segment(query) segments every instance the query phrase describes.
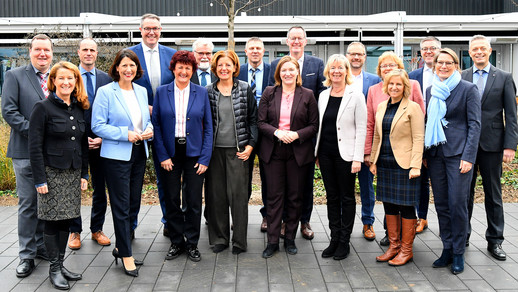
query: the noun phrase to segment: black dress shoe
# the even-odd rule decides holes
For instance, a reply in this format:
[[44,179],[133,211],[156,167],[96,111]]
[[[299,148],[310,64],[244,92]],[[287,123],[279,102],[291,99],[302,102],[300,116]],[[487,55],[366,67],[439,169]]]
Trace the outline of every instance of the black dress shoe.
[[172,244],[169,249],[167,254],[165,258],[167,260],[171,260],[176,258],[181,254],[183,253],[184,249],[180,246],[173,244]]
[[286,239],[284,241],[284,247],[287,253],[293,255],[297,254],[298,250],[295,244],[295,242],[294,240]]
[[264,258],[269,258],[273,256],[275,252],[279,250],[279,244],[272,244],[268,243],[266,249],[263,251],[262,256]]
[[216,244],[213,248],[213,252],[215,253],[219,253],[228,248],[228,245],[222,244]]
[[384,235],[386,236],[382,238],[379,243],[382,246],[389,246],[390,244],[390,242],[387,235]]
[[452,249],[443,249],[441,256],[435,261],[432,263],[433,268],[439,268],[446,267],[452,263],[453,261],[453,254]]
[[28,276],[32,273],[35,268],[34,260],[32,259],[24,259],[22,260],[21,260],[16,269],[16,276],[19,278],[24,278]]
[[350,252],[350,247],[349,243],[340,242],[333,256],[333,259],[336,260],[341,260],[346,259]]
[[236,246],[233,246],[232,250],[232,254],[236,255],[241,253],[244,252],[245,252],[245,250],[240,248]]
[[189,246],[187,250],[187,254],[189,259],[194,262],[199,262],[201,259],[201,255],[197,247],[195,246]]
[[464,259],[463,254],[454,254],[453,257],[452,265],[451,266],[451,272],[456,275],[462,273],[464,270]]
[[333,257],[335,252],[338,247],[339,243],[338,241],[331,241],[329,246],[325,249],[323,251],[321,256],[323,257],[321,258],[328,258]]
[[506,254],[503,249],[502,250],[501,244],[489,244],[487,248],[487,249],[494,258],[498,260],[505,261],[506,259]]

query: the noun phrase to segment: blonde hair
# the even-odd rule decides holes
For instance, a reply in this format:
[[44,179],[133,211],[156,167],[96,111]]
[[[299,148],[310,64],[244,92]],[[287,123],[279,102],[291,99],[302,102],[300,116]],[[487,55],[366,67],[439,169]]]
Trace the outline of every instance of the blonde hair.
[[403,98],[407,98],[410,96],[411,92],[411,87],[409,78],[407,72],[403,69],[395,69],[386,74],[383,83],[383,92],[388,95],[388,86],[389,82],[392,77],[400,77],[403,82],[404,88],[403,94]]
[[55,84],[55,80],[57,73],[58,69],[66,69],[72,71],[76,80],[75,87],[71,95],[74,96],[83,109],[87,110],[90,106],[87,93],[83,84],[80,72],[77,66],[69,62],[65,61],[61,61],[54,65],[51,70],[48,79],[48,84],[47,84],[49,91],[55,92],[56,88]]
[[346,70],[345,82],[347,86],[353,83],[353,79],[349,61],[348,60],[344,55],[340,54],[334,54],[329,57],[329,58],[324,69],[324,73],[323,74],[326,79],[323,83],[323,85],[327,87],[331,86],[332,82],[331,81],[331,77],[329,73],[331,68],[330,68],[333,63],[337,62],[344,65]]
[[378,65],[376,69],[377,71],[377,75],[381,78],[382,78],[381,69],[380,67],[382,63],[383,62],[388,59],[391,60],[398,65],[398,69],[404,69],[404,65],[402,60],[392,51],[385,51],[378,59]]

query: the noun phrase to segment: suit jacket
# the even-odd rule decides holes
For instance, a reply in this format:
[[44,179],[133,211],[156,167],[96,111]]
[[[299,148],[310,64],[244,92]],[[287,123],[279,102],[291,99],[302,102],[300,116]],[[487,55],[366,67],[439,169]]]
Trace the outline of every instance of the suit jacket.
[[[481,130],[481,125],[480,121],[481,113],[480,98],[476,85],[462,79],[453,91],[450,92],[450,96],[446,99],[447,112],[444,118],[448,121],[447,127],[443,127],[447,142],[441,145],[444,157],[452,157],[460,154],[460,159],[475,164]],[[434,157],[436,156],[437,147],[432,147],[426,151],[426,155]],[[426,100],[429,101],[431,97],[431,86],[426,91]]]
[[[95,67],[96,75],[96,82],[94,90],[95,95],[96,94],[98,89],[103,86],[112,82],[113,81],[111,77],[106,73],[103,71],[96,68]],[[91,128],[91,124],[92,110],[93,104],[95,101],[95,96],[94,99],[91,103],[89,108],[88,109],[84,111],[84,118],[86,122],[87,126],[87,136],[93,138],[98,137],[92,132]]]
[[33,66],[29,65],[13,69],[6,72],[1,101],[2,109],[2,115],[4,119],[11,127],[9,144],[8,145],[6,156],[11,158],[22,159],[29,159],[28,135],[29,127],[29,120],[34,106],[38,101],[46,99]]
[[[290,119],[290,130],[298,133],[299,139],[291,143],[297,164],[301,166],[314,161],[313,148],[312,140],[318,130],[318,106],[311,90],[301,87],[296,87],[295,91]],[[274,147],[274,143],[279,143],[273,132],[278,129],[282,94],[282,87],[278,86],[266,88],[260,101],[258,116],[258,126],[261,134],[259,156],[265,163],[269,163],[271,158]]]
[[[160,59],[161,81],[159,85],[170,84],[174,79],[173,73],[169,69],[170,64],[172,57],[176,52],[176,50],[162,45],[158,43],[158,50]],[[153,94],[152,87],[150,81],[144,54],[143,48],[141,43],[136,45],[128,48],[135,52],[140,62],[140,64],[144,72],[143,76],[139,79],[134,81],[135,83],[144,87],[147,91],[148,101],[148,105],[153,105]]]
[[422,90],[423,86],[423,77],[424,67],[420,68],[419,68],[408,73],[409,79],[414,80],[416,80],[419,84]]
[[[270,64],[264,63],[263,70],[263,74],[262,91],[264,92],[265,89],[268,85],[268,80],[270,76]],[[248,79],[248,69],[249,71],[248,63],[247,63],[240,66],[240,72],[237,78],[250,84],[249,80]]]
[[80,105],[74,100],[69,106],[62,101],[57,99],[54,93],[51,93],[48,98],[37,103],[35,105],[30,118],[29,139],[30,144],[29,148],[32,171],[35,185],[47,182],[45,170],[45,166],[61,169],[81,169],[81,177],[88,178],[88,142],[86,132],[86,123],[84,119],[84,111]]
[[[198,77],[197,71],[194,71],[191,77],[190,81],[195,84],[198,85],[200,85],[200,81]],[[211,83],[212,83],[218,80],[217,76],[211,72],[210,71],[211,79]]]
[[[363,162],[365,136],[366,136],[367,111],[364,96],[358,92],[352,90],[351,87],[346,87],[338,112],[336,123],[336,127],[339,153],[342,159],[346,161],[354,161]],[[315,156],[317,156],[320,143],[320,139],[326,137],[321,137],[322,123],[323,117],[327,107],[330,96],[331,88],[328,88],[321,93],[318,101],[319,119],[319,130],[317,136],[315,152]]]
[[[379,105],[384,101],[388,100],[389,96],[383,92],[383,82],[380,82],[369,89],[367,100],[367,132],[365,144],[365,155],[371,154],[373,138],[374,134],[376,113]],[[425,107],[422,95],[421,89],[419,86],[418,82],[414,80],[410,80],[411,88],[411,93],[409,97],[409,100],[416,102],[420,107],[423,113],[425,113]]]
[[[208,167],[211,158],[212,150],[213,132],[211,110],[207,90],[203,87],[191,83],[186,115],[186,157],[199,157],[197,162]],[[174,82],[167,85],[161,86],[157,89],[153,106],[152,120],[154,128],[154,149],[160,162],[164,161],[175,156],[175,133],[176,119],[175,96]]]
[[[318,98],[319,94],[327,88],[322,84],[325,79],[323,75],[324,69],[324,63],[320,58],[316,57],[306,54],[304,54],[304,61],[301,75],[302,81],[302,86],[313,91],[315,98]],[[280,59],[276,59],[271,63],[271,67],[268,85],[273,87],[275,84],[275,80],[274,76],[278,63]]]
[[369,88],[374,85],[382,81],[380,77],[374,74],[364,71],[363,72],[363,86],[362,93],[364,94],[365,100],[367,100],[368,92]]
[[[128,141],[128,131],[134,129],[131,118],[130,111],[125,101],[120,87],[118,82],[113,82],[100,88],[97,93],[95,102],[92,111],[92,131],[97,135],[102,138],[101,153],[101,157],[125,161],[129,161],[132,153],[133,143]],[[143,130],[152,127],[147,100],[147,93],[145,88],[133,83],[133,88],[138,101],[142,116],[142,126]],[[144,140],[146,155],[148,155],[147,141]]]
[[[405,97],[401,102],[392,121],[389,139],[394,156],[399,166],[404,169],[415,168],[420,169],[422,164],[423,151],[424,147],[424,136],[425,132],[424,121],[424,115],[419,105]],[[371,155],[371,162],[376,163],[380,153],[382,137],[382,125],[389,100],[386,100],[379,105],[376,116],[375,130]]]
[[[484,151],[493,152],[500,152],[504,149],[511,149],[516,150],[518,139],[517,107],[516,102],[516,87],[511,74],[501,70],[491,65],[485,88],[481,100],[481,131],[485,135],[481,135],[479,145]],[[465,81],[473,82],[473,67],[462,71],[462,77]],[[505,113],[505,124],[504,121],[504,111]]]

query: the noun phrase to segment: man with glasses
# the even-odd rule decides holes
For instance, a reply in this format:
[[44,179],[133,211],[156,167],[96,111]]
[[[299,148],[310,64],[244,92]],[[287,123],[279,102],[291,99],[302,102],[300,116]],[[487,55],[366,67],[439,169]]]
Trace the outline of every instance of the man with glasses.
[[[362,214],[361,219],[363,223],[363,232],[364,238],[370,241],[374,240],[376,237],[373,226],[375,220],[374,211],[375,199],[373,183],[373,175],[366,164],[362,162],[362,166],[358,175],[358,179],[360,187],[360,194],[362,206],[361,213]],[[346,52],[346,56],[350,64],[354,81],[351,86],[357,90],[362,92],[366,101],[369,88],[374,85],[380,82],[381,80],[377,75],[366,72],[362,70],[366,60],[366,50],[364,45],[360,42],[351,42],[347,48]]]
[[[307,43],[307,38],[305,30],[300,26],[293,26],[288,30],[286,42],[289,48],[290,56],[297,60],[300,68],[302,81],[302,86],[313,91],[315,97],[318,101],[319,94],[325,89],[323,82],[325,79],[323,75],[324,67],[324,62],[319,58],[304,53],[304,49]],[[301,222],[301,233],[304,238],[310,240],[314,238],[314,234],[309,223],[313,207],[313,192],[314,170],[314,166],[310,166],[305,183],[303,192]],[[271,68],[269,80],[269,85],[273,86],[275,83],[274,75],[280,58],[275,60],[271,64]],[[284,237],[284,223],[281,228],[281,237]]]
[[[433,71],[433,62],[437,54],[438,55],[441,48],[441,42],[436,38],[432,36],[429,36],[420,41],[420,50],[424,66],[409,73],[409,78],[418,81],[421,87],[423,95],[423,100],[426,106],[427,105],[426,98],[426,89],[432,85],[434,72]],[[421,170],[421,189],[419,205],[417,207],[418,220],[417,222],[416,233],[421,233],[428,227],[427,216],[429,205],[429,192],[430,188],[428,171],[426,166],[422,165]]]
[[198,67],[196,74],[192,74],[191,82],[202,86],[206,86],[217,80],[216,77],[210,70],[212,57],[214,46],[212,42],[204,38],[199,38],[192,44],[192,49],[194,53]]
[[[516,87],[511,74],[496,68],[488,62],[492,49],[489,41],[485,36],[476,35],[469,41],[469,54],[472,59],[474,66],[463,71],[461,75],[463,79],[476,84],[481,98],[481,133],[476,161],[474,165],[474,169],[468,206],[469,221],[471,219],[473,208],[474,192],[477,176],[477,170],[480,171],[485,196],[484,200],[487,222],[487,228],[485,236],[488,243],[487,248],[490,254],[498,260],[506,260],[506,254],[501,246],[504,240],[503,232],[504,228],[504,215],[501,188],[502,162],[510,163],[514,158],[518,140],[518,129],[516,105]],[[470,225],[466,242],[468,247],[471,229]]]
[[[175,77],[169,69],[170,62],[176,50],[162,45],[158,43],[162,29],[159,16],[153,14],[146,14],[141,17],[140,28],[142,39],[142,43],[128,48],[135,52],[144,71],[143,76],[134,82],[147,89],[149,110],[151,114],[155,91],[158,86],[171,83]],[[166,227],[164,194],[163,189],[159,176],[160,164],[154,150],[152,152],[157,180],[157,186],[161,208],[163,215],[161,221],[164,225],[163,232],[164,236],[168,236],[168,231]],[[133,223],[131,235],[134,239],[134,231],[137,226],[137,218]],[[138,214],[133,214],[136,219]]]

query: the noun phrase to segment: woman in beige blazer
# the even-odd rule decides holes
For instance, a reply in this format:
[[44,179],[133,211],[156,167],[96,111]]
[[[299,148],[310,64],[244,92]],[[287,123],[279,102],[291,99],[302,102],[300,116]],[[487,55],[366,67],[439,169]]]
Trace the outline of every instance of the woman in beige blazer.
[[319,130],[317,136],[315,154],[322,176],[326,190],[329,225],[331,232],[331,243],[322,253],[323,258],[333,257],[336,261],[346,258],[350,251],[349,242],[353,227],[355,215],[355,185],[356,173],[360,171],[363,158],[364,143],[366,134],[367,113],[364,96],[361,91],[354,90],[350,85],[353,81],[349,63],[344,55],[335,54],[330,57],[324,70],[325,81],[323,85],[331,87],[320,94],[318,103],[319,113]]
[[396,266],[404,265],[413,258],[412,247],[415,234],[415,227],[417,219],[414,207],[419,203],[420,191],[420,173],[424,143],[424,115],[419,105],[409,99],[411,88],[407,73],[401,69],[395,69],[385,76],[383,89],[384,93],[390,95],[389,99],[379,104],[376,114],[373,143],[371,155],[371,172],[377,176],[377,200],[382,201],[385,209],[388,236],[390,243],[389,249],[382,255],[377,257],[376,260],[382,262],[388,261],[389,265]]

